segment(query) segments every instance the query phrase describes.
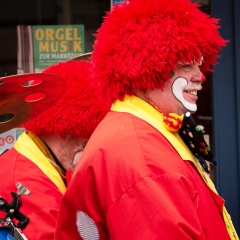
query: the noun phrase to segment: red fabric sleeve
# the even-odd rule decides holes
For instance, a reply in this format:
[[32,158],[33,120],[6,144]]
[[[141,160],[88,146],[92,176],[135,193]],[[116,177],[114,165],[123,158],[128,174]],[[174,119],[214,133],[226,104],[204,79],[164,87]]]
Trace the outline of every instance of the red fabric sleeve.
[[165,174],[161,176],[152,178],[150,177],[142,179],[125,193],[116,201],[110,207],[107,214],[107,222],[110,238],[112,239],[118,240],[127,238],[132,240],[145,239],[167,239],[202,240],[206,239],[197,215],[199,197],[197,192],[193,190],[193,186],[189,180],[180,174]]
[[23,231],[26,237],[30,240],[36,239],[41,240],[53,240],[56,222],[58,211],[58,209],[48,208],[44,208],[32,213],[32,214],[28,215],[29,219],[36,224],[29,224],[25,230]]
[[[39,240],[52,240],[54,235],[58,211],[62,197],[62,194],[55,184],[31,161],[22,155],[16,152],[17,151],[13,148],[5,154],[0,159],[2,167],[0,170],[0,195],[9,203],[13,200],[9,192],[17,192],[16,183],[20,182],[24,186],[28,188],[31,192],[29,196],[23,195],[21,197],[22,205],[19,211],[30,219],[30,222],[23,231],[26,237],[30,240],[36,239]],[[5,217],[5,213],[0,212],[0,217]]]

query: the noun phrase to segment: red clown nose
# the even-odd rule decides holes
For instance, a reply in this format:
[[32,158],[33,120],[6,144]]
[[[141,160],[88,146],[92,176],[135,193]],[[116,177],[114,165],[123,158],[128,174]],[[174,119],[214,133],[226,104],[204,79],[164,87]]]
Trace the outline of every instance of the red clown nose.
[[203,84],[206,80],[206,78],[204,74],[202,74],[202,82]]

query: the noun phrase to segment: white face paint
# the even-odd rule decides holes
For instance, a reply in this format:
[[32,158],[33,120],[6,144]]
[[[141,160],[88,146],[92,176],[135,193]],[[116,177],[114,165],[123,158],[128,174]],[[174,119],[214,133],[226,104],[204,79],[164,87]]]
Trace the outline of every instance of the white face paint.
[[184,78],[180,77],[173,82],[172,87],[172,91],[177,100],[181,102],[184,107],[189,111],[194,112],[197,110],[197,105],[189,102],[185,100],[183,96],[183,92],[187,85],[188,85],[188,81]]

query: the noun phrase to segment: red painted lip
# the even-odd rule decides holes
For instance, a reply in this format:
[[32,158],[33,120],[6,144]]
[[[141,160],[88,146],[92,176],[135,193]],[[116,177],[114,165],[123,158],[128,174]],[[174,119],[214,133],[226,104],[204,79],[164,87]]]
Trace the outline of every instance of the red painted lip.
[[198,96],[196,95],[189,94],[185,92],[183,92],[183,97],[186,101],[190,103],[194,103],[195,104],[198,98]]

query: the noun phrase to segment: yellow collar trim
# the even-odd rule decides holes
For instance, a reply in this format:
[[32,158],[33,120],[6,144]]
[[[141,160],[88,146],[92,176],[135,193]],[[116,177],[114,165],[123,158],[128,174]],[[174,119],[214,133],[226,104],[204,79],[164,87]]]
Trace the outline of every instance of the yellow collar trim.
[[139,98],[135,96],[132,96],[126,95],[123,101],[118,100],[112,105],[111,109],[112,111],[121,112],[125,112],[130,113],[149,123],[151,125],[164,135],[164,136],[172,145],[179,154],[183,160],[189,160],[195,163],[195,160],[191,152],[184,143],[180,136],[179,136],[178,132],[171,132],[166,129],[163,125],[162,122],[163,122],[163,118],[162,114],[146,102]]
[[183,160],[187,160],[192,162],[196,167],[201,175],[203,179],[211,189],[213,191],[217,193],[214,185],[208,175],[202,170],[192,154],[179,135],[178,132],[171,132],[166,129],[163,125],[163,118],[162,114],[146,102],[136,96],[132,96],[126,95],[122,101],[118,100],[112,105],[111,109],[112,111],[129,113],[140,118],[141,119],[147,122],[155,128],[164,135],[164,136],[171,144],[179,154]]
[[29,138],[26,132],[23,132],[19,137],[17,141],[14,146],[15,149],[21,154],[30,160],[40,168],[44,174],[46,174],[50,179],[57,187],[60,190],[63,195],[66,191],[66,187],[62,179],[59,174],[56,170],[48,160],[47,158],[40,150],[32,140],[33,139]]

